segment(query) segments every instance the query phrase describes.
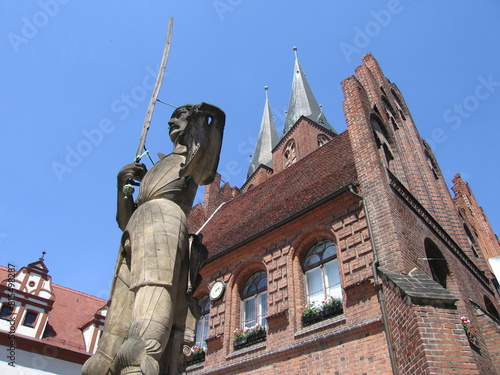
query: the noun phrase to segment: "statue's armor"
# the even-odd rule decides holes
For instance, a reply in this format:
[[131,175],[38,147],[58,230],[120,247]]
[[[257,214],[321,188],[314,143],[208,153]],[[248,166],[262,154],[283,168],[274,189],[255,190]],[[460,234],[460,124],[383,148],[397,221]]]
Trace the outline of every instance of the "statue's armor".
[[133,290],[144,285],[154,285],[171,286],[174,280],[178,280],[181,262],[185,259],[188,247],[187,216],[193,203],[197,188],[197,184],[189,177],[179,177],[179,165],[185,161],[185,156],[178,154],[170,154],[161,160],[150,169],[142,181],[137,200],[138,206],[128,222],[123,235],[123,241],[130,240],[129,248],[131,263],[131,278],[129,288]]

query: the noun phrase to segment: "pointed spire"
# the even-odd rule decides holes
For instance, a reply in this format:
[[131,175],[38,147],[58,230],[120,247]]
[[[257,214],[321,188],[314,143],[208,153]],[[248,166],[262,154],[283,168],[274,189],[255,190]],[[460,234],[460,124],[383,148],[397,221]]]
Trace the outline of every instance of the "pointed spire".
[[295,55],[295,62],[291,96],[285,122],[283,134],[287,133],[301,116],[305,116],[311,120],[327,129],[336,133],[334,129],[331,127],[323,113],[321,106],[317,102],[308,83],[299,63],[297,53],[297,47],[293,47]]
[[250,177],[261,164],[265,165],[272,168],[272,150],[278,142],[279,138],[274,120],[272,114],[268,96],[268,87],[265,85],[266,98],[260,130],[254,153],[248,171],[247,178]]

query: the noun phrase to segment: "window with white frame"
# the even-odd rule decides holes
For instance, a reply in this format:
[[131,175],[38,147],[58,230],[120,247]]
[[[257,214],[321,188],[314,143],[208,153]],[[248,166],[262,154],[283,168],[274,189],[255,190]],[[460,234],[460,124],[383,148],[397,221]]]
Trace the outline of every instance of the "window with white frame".
[[266,318],[267,314],[267,276],[265,271],[258,271],[250,276],[245,284],[242,294],[242,316],[243,328],[250,328],[257,325],[266,326],[267,324]]
[[339,273],[336,246],[331,240],[322,240],[315,244],[309,251],[305,259],[303,267],[305,271],[307,303],[324,301],[326,298],[331,297],[342,299],[342,290],[340,282],[340,275]]
[[209,320],[210,316],[209,312],[210,310],[210,300],[208,294],[199,299],[198,303],[201,308],[201,316],[198,322],[196,331],[196,335],[195,346],[202,348],[206,350],[207,346],[206,344],[206,340],[208,337]]

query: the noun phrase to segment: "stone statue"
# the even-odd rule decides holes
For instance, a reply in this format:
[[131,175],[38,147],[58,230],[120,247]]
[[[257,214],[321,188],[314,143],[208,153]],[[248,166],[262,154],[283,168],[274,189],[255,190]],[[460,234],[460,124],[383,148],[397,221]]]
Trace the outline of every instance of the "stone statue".
[[[135,163],[126,165],[118,174],[118,199],[117,222],[123,231],[104,330],[96,352],[83,366],[82,373],[87,375],[128,374],[176,374],[185,372],[185,345],[193,345],[199,308],[191,295],[200,282],[199,270],[208,253],[199,236],[187,234],[187,218],[195,197],[198,185],[208,184],[213,181],[218,164],[225,118],[224,112],[213,105],[203,103],[196,105],[186,105],[175,109],[169,122],[169,134],[175,148],[170,155],[160,155],[161,160],[148,171],[143,164]],[[122,187],[140,180],[140,188],[135,202],[129,189]]]

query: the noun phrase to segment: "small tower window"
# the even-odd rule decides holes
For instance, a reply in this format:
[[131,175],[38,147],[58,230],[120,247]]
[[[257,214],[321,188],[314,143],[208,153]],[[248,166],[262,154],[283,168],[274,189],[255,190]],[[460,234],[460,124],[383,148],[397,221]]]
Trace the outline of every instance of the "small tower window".
[[290,140],[286,146],[285,148],[284,155],[285,168],[286,168],[293,164],[297,161],[296,148],[296,144],[294,140]]
[[321,134],[317,136],[318,147],[321,147],[326,144],[329,140],[330,139],[326,136]]

